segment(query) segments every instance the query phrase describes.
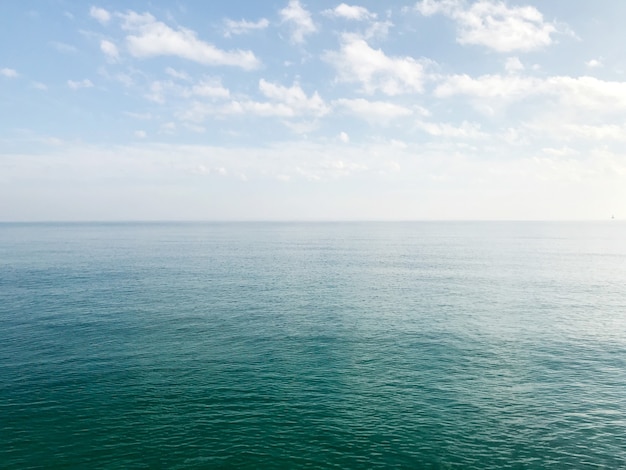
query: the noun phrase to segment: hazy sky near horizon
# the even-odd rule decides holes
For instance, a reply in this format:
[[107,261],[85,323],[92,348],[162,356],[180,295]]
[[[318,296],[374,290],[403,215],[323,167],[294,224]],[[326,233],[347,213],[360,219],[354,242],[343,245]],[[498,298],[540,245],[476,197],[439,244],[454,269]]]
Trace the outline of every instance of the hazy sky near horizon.
[[29,0],[0,2],[0,220],[208,220],[295,219],[301,220],[408,219],[602,219],[626,217],[626,32],[626,1],[528,0],[313,1],[116,1]]

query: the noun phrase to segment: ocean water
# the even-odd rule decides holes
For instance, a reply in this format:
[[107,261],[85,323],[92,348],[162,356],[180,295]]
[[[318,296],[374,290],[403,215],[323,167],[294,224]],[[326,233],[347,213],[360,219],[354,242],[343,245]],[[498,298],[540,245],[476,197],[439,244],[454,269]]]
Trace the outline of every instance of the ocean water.
[[619,222],[589,223],[238,223],[0,224],[0,469],[57,468],[463,468],[626,468],[626,224]]

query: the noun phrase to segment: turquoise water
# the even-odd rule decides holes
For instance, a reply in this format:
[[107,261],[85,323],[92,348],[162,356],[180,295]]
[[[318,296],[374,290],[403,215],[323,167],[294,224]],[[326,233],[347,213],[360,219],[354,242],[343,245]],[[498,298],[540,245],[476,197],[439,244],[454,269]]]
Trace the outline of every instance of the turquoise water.
[[626,467],[626,225],[622,223],[428,223],[0,224],[0,467],[8,469],[47,468],[608,468]]

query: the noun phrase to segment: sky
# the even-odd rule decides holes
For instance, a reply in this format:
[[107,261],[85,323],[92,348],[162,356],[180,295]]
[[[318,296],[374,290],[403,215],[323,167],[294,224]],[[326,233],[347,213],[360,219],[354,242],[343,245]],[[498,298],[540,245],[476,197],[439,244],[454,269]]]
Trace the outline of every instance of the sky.
[[626,32],[626,1],[536,0],[446,0],[342,2],[325,0],[135,1],[21,0],[0,3],[0,221],[159,220],[602,220],[626,218]]

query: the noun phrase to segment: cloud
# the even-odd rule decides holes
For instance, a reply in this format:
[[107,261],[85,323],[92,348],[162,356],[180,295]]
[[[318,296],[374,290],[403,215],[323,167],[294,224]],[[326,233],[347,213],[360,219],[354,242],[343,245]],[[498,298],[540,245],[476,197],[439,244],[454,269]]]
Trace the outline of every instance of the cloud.
[[294,84],[290,87],[286,87],[281,85],[277,85],[261,79],[259,83],[259,89],[264,96],[270,99],[283,104],[292,109],[296,115],[303,114],[310,114],[316,116],[323,116],[330,110],[316,91],[311,97],[307,97],[305,93],[298,83]]
[[[305,116],[320,117],[328,113],[330,109],[316,91],[309,97],[297,83],[287,87],[269,82],[261,78],[259,82],[259,90],[269,101],[257,101],[249,99],[237,99],[221,105],[210,103],[194,102],[183,112],[179,113],[179,118],[183,120],[201,122],[208,116],[238,115],[270,117],[278,117],[288,119]],[[298,125],[310,129],[311,123],[300,123]]]
[[338,138],[341,142],[345,143],[349,143],[350,142],[350,138],[348,134],[347,133],[342,131],[338,136]]
[[230,91],[222,85],[220,80],[212,78],[207,78],[194,85],[187,93],[191,95],[213,98],[221,98],[225,99],[230,97]]
[[186,81],[190,80],[190,76],[185,72],[178,71],[168,66],[165,70],[166,74],[174,78]]
[[609,141],[622,142],[626,142],[626,125],[608,124],[597,125],[583,124],[578,124],[552,120],[548,121],[540,119],[527,125],[530,130],[537,135],[544,135],[550,137],[558,136],[558,140],[563,141],[574,141],[578,143],[582,141],[595,141],[599,143],[605,144]]
[[469,5],[463,0],[422,0],[415,5],[415,9],[425,16],[430,16],[436,14],[442,14],[454,20],[457,24],[457,42],[463,45],[481,45],[500,52],[529,51],[541,48],[553,43],[552,35],[560,31],[556,23],[545,22],[541,13],[534,6],[516,7],[508,7],[504,2],[489,0],[480,0]]
[[332,103],[345,113],[348,113],[372,123],[380,123],[385,124],[394,119],[408,116],[414,113],[412,110],[403,106],[383,101],[370,101],[361,98],[357,99],[338,99]]
[[296,44],[300,44],[304,42],[306,36],[317,31],[317,28],[312,19],[310,12],[303,8],[299,1],[300,0],[290,0],[288,6],[283,9],[279,12],[283,23],[287,23],[291,25],[291,41]]
[[389,57],[380,49],[372,49],[365,40],[357,36],[345,34],[342,39],[340,51],[327,51],[323,56],[324,60],[334,66],[338,74],[337,81],[349,83],[361,83],[362,91],[369,94],[379,91],[387,95],[396,95],[404,93],[416,92],[420,93],[423,89],[424,73],[424,68],[421,63],[410,57]]
[[119,57],[119,52],[116,45],[110,41],[106,40],[102,40],[100,43],[100,48],[102,52],[106,55],[108,59],[113,60],[117,60]]
[[521,61],[516,57],[511,57],[506,59],[505,66],[505,70],[509,73],[516,73],[521,71],[525,68]]
[[389,30],[394,24],[389,20],[381,21],[376,21],[377,14],[371,12],[365,7],[342,3],[333,9],[324,10],[322,14],[328,17],[335,18],[340,18],[352,21],[366,21],[367,27],[361,36],[366,39],[375,38],[383,38],[387,37]]
[[542,88],[547,92],[557,95],[560,99],[562,104],[583,108],[600,112],[609,113],[615,111],[622,111],[626,110],[626,82],[607,81],[588,76],[584,76],[576,78],[567,76],[554,76],[546,79]]
[[110,21],[111,17],[110,13],[106,10],[98,7],[92,6],[90,9],[90,16],[98,21],[102,24],[106,24]]
[[[150,83],[148,87],[147,92],[144,96],[149,100],[161,104],[165,103],[167,95],[187,99],[197,97],[216,99],[227,99],[230,95],[230,91],[223,86],[219,78],[205,77],[190,85],[182,85],[180,81],[166,80],[157,80]],[[185,82],[191,81],[191,78],[186,73],[177,71],[171,68],[167,68],[166,73],[174,78],[181,79]]]
[[585,61],[585,65],[590,68],[598,68],[603,66],[603,63],[601,59],[592,59],[586,62]]
[[147,137],[147,133],[145,131],[141,130],[138,130],[134,132],[134,136],[139,139],[144,139]]
[[175,56],[206,65],[224,65],[240,67],[246,70],[250,70],[258,67],[260,62],[251,51],[238,50],[234,51],[225,51],[199,39],[194,31],[184,28],[176,30],[157,20],[150,13],[138,14],[132,11],[121,15],[123,22],[122,28],[132,33],[126,37],[126,43],[129,51],[134,57],[143,58],[159,56]]
[[225,29],[224,34],[225,37],[229,37],[232,35],[236,35],[247,34],[251,32],[264,29],[269,26],[269,22],[266,18],[262,18],[256,22],[251,22],[246,20],[236,21],[229,19],[224,20]]
[[587,76],[578,77],[560,76],[555,76],[544,78],[524,77],[517,75],[485,75],[474,78],[465,74],[446,77],[434,90],[434,95],[441,98],[459,95],[464,95],[481,99],[498,99],[505,103],[523,99],[535,95],[549,95],[557,97],[561,104],[579,108],[583,108],[606,113],[626,109],[626,82],[606,81]]
[[83,88],[90,88],[94,86],[92,82],[88,79],[85,79],[81,81],[77,81],[69,80],[67,81],[68,87],[74,90],[80,89]]
[[419,121],[416,125],[420,129],[432,136],[450,138],[482,138],[488,135],[480,131],[480,125],[475,123],[471,123],[464,121],[458,126],[448,123],[436,123]]
[[374,13],[369,12],[367,8],[360,6],[352,6],[342,3],[333,9],[329,9],[322,12],[327,16],[335,17],[340,18],[344,18],[350,20],[362,20],[375,19],[377,15]]
[[7,78],[16,78],[20,75],[18,73],[15,69],[7,68],[3,68],[1,69],[0,70],[0,75]]

